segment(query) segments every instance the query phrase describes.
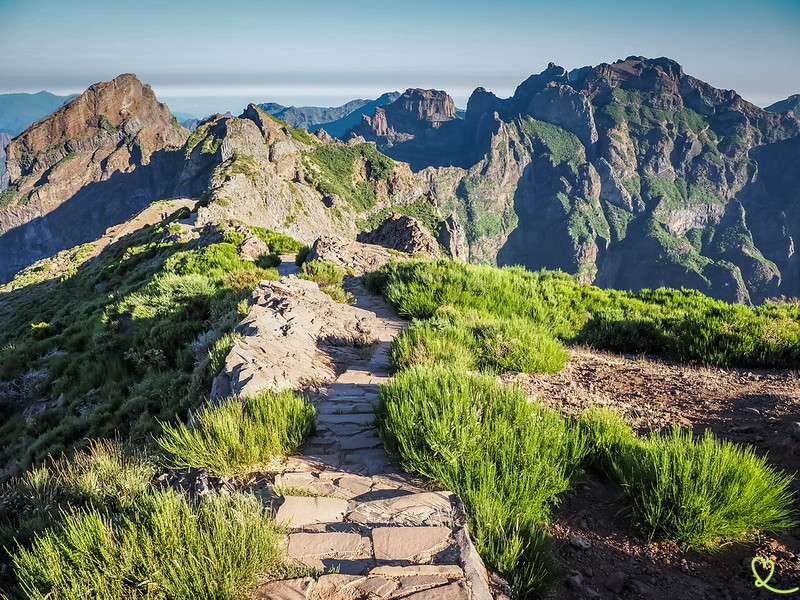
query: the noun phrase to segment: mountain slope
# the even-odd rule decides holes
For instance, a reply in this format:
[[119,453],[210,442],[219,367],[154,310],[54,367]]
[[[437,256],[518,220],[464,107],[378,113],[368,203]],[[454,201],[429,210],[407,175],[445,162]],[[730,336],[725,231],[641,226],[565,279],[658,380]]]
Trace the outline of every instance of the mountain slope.
[[408,162],[430,180],[443,215],[454,211],[466,229],[472,261],[523,265],[531,269],[560,268],[598,285],[632,290],[658,286],[692,287],[726,300],[755,303],[776,295],[800,296],[800,265],[793,247],[800,234],[800,121],[794,115],[772,113],[746,102],[733,91],[719,90],[684,73],[680,65],[668,59],[633,58],[569,72],[555,65],[521,83],[511,98],[501,99],[481,88],[472,93],[464,120],[450,118],[444,93],[430,93],[417,107],[411,102],[412,90],[349,132],[374,141],[385,154]]
[[800,94],[794,94],[783,100],[777,102],[765,108],[765,110],[773,112],[785,112],[791,110],[797,115],[800,111]]
[[31,126],[9,144],[6,150],[9,185],[0,198],[0,280],[5,280],[19,268],[58,251],[98,237],[108,226],[121,222],[151,201],[172,193],[174,186],[174,173],[183,156],[178,151],[190,133],[178,125],[165,105],[159,103],[149,86],[144,85],[133,75],[123,75],[110,82],[96,84],[52,114]]
[[60,96],[43,91],[35,94],[18,93],[10,94],[0,94],[0,133],[6,133],[15,136],[36,121],[46,116],[76,96],[74,95]]
[[397,99],[399,92],[388,92],[373,100],[357,99],[349,102],[341,106],[325,108],[321,107],[286,107],[276,103],[267,103],[258,105],[261,109],[286,122],[292,127],[305,129],[311,133],[321,128],[333,137],[340,137],[352,126],[360,122],[362,115],[372,114],[376,108],[390,103]]

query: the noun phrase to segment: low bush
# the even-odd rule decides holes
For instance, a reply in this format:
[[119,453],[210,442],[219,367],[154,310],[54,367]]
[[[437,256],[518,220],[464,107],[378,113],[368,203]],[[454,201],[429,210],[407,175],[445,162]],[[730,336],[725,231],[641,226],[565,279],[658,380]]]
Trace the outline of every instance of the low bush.
[[295,261],[296,266],[301,266],[306,262],[308,254],[310,253],[311,249],[309,246],[304,245],[298,249]]
[[267,245],[271,254],[284,254],[299,253],[304,246],[301,242],[285,234],[260,227],[254,226],[248,226],[251,231],[262,241]]
[[313,430],[316,412],[307,399],[288,391],[277,393],[263,391],[251,397],[224,399],[217,405],[200,408],[194,416],[193,426],[163,424],[162,434],[156,440],[159,447],[167,453],[166,462],[171,467],[205,467],[220,475],[230,475],[249,472],[268,465],[278,458],[294,453]]
[[371,289],[381,291],[403,317],[425,319],[434,316],[441,306],[450,306],[461,312],[474,312],[482,316],[522,319],[557,339],[588,344],[608,350],[633,353],[648,352],[670,355],[680,360],[720,365],[768,368],[800,368],[800,310],[795,306],[770,303],[756,308],[728,304],[708,297],[694,290],[642,290],[637,294],[582,285],[564,273],[547,271],[529,272],[519,267],[494,268],[443,259],[436,261],[392,261],[365,282]]
[[479,370],[492,375],[512,371],[532,373],[558,372],[564,365],[569,355],[560,343],[544,332],[520,319],[493,319],[451,311],[447,317],[437,316],[427,320],[416,320],[398,335],[390,350],[390,359],[394,369],[401,370],[415,364],[431,366],[446,366],[466,370]]
[[476,546],[484,558],[506,577],[519,597],[537,597],[547,589],[555,577],[553,563],[545,547],[544,530],[551,509],[558,504],[560,494],[567,490],[585,451],[577,431],[557,412],[530,404],[522,390],[505,388],[489,377],[453,369],[412,367],[396,375],[394,382],[381,388],[377,413],[381,435],[388,450],[397,455],[404,469],[429,477],[461,496],[466,505]]
[[255,264],[259,267],[265,269],[274,268],[281,264],[281,258],[279,254],[268,254],[266,253],[261,255],[256,259]]
[[122,444],[105,441],[92,441],[87,449],[75,453],[69,458],[65,455],[51,458],[48,462],[3,485],[0,491],[0,588],[11,588],[15,583],[15,578],[8,568],[10,559],[16,546],[28,547],[40,532],[57,526],[65,517],[90,505],[103,510],[117,511],[129,509],[150,487],[155,470],[154,462],[145,454]]
[[191,505],[175,491],[151,492],[139,498],[128,513],[114,518],[103,510],[92,508],[64,520],[63,525],[39,536],[29,550],[22,549],[13,559],[24,596],[33,600],[56,597],[68,600],[99,599],[221,599],[242,600],[256,582],[256,575],[276,577],[298,575],[298,569],[286,565],[281,549],[281,531],[268,516],[264,507],[257,499],[239,494],[210,496],[198,505]]
[[341,288],[345,274],[345,271],[334,264],[329,262],[315,260],[302,263],[299,278],[313,281],[318,284],[320,290],[332,297],[334,300],[340,303],[353,303],[353,295]]
[[765,458],[756,456],[752,447],[744,447],[715,438],[708,430],[700,439],[694,439],[691,433],[675,428],[668,434],[652,433],[650,439],[638,444],[612,444],[611,462],[615,476],[622,485],[636,521],[651,535],[689,547],[704,549],[715,549],[726,543],[751,539],[759,532],[771,532],[794,525],[791,511],[792,495],[787,491],[792,478],[769,467]]

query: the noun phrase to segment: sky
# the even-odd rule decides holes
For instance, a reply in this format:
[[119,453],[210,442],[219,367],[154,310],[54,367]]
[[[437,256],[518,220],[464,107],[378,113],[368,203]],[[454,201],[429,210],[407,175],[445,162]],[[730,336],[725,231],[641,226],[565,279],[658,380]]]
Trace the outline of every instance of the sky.
[[240,113],[249,102],[278,102],[285,105],[337,106],[353,98],[375,98],[384,92],[417,87],[443,89],[455,98],[457,106],[465,107],[470,93],[479,85],[505,98],[530,74],[541,72],[551,61],[568,69],[614,61],[632,55],[651,57],[667,56],[680,62],[685,72],[722,89],[734,89],[750,102],[763,106],[800,92],[800,0],[559,0],[459,0],[406,0],[399,2],[332,0],[227,0],[136,0],[0,0],[0,93],[48,91],[59,94],[79,93],[94,83],[111,79],[122,73],[136,73],[173,111],[204,116],[213,112]]

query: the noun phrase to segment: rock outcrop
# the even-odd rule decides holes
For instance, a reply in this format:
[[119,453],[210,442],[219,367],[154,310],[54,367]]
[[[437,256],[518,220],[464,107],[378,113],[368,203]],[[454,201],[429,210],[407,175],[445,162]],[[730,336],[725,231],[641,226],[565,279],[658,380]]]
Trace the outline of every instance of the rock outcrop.
[[235,329],[244,339],[234,341],[222,371],[213,382],[212,399],[235,394],[244,396],[262,389],[277,391],[288,389],[300,389],[336,379],[336,364],[347,364],[360,356],[361,350],[372,342],[372,331],[374,327],[374,314],[352,306],[337,303],[319,289],[316,283],[289,276],[279,282],[263,281],[254,291],[250,299],[250,313]]
[[379,227],[372,231],[360,233],[357,237],[357,241],[364,244],[377,245],[403,252],[408,255],[423,254],[436,258],[440,256],[439,244],[422,223],[413,217],[400,215],[399,213],[390,213]]
[[5,280],[18,269],[55,252],[99,237],[107,227],[122,222],[152,201],[172,195],[182,156],[176,150],[184,144],[190,133],[177,124],[166,105],[158,102],[151,88],[143,84],[133,75],[122,75],[112,81],[96,84],[49,116],[32,125],[10,143],[6,149],[9,183],[0,203],[0,281]]
[[315,241],[307,260],[318,260],[333,263],[353,275],[362,275],[366,273],[376,271],[390,260],[406,255],[397,251],[393,254],[386,248],[376,245],[362,243],[336,236],[322,236]]
[[10,135],[6,133],[0,133],[0,191],[4,190],[8,184],[8,176],[6,168],[6,148],[12,139]]

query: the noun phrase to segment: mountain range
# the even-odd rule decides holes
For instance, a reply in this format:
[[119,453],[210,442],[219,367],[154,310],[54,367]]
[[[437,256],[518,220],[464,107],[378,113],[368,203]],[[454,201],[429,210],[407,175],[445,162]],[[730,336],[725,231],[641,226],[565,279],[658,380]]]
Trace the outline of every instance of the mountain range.
[[[790,99],[766,110],[685,74],[679,64],[666,58],[629,57],[623,61],[568,71],[553,64],[520,84],[512,97],[503,99],[478,87],[462,114],[444,91],[414,89],[330,108],[250,105],[240,117],[213,116],[198,124],[194,133],[182,128],[148,87],[129,74],[94,86],[9,142],[7,161],[9,185],[0,198],[0,281],[37,259],[90,240],[155,199],[177,196],[202,197],[202,219],[232,219],[283,231],[308,244],[327,231],[351,236],[391,211],[428,215],[433,231],[453,255],[472,262],[563,269],[584,282],[621,289],[687,286],[726,300],[753,304],[777,295],[800,296],[800,266],[794,247],[800,233],[800,124]],[[319,127],[327,132],[314,137],[303,130]]]
[[337,107],[286,107],[276,103],[267,103],[258,105],[263,110],[286,122],[292,127],[306,129],[309,133],[321,128],[333,137],[339,137],[343,135],[352,127],[360,122],[363,115],[372,115],[376,108],[392,103],[400,96],[400,92],[388,92],[373,100],[357,99]]

